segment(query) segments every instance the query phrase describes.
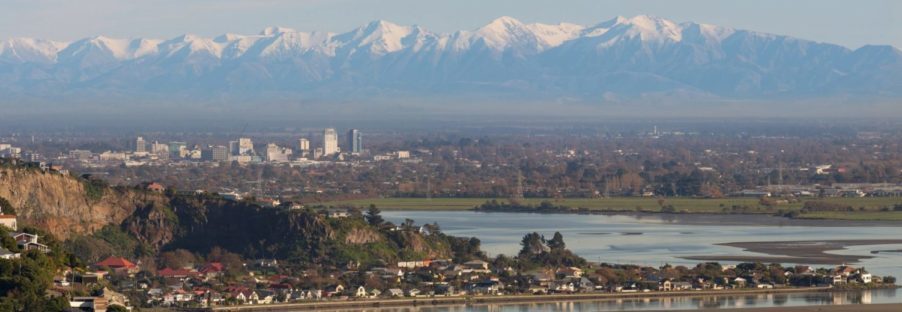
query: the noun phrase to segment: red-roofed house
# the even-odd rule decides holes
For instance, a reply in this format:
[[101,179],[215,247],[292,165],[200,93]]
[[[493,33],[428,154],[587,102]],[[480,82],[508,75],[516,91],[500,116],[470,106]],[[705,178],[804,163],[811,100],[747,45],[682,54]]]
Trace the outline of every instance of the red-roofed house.
[[191,269],[187,269],[181,268],[177,269],[165,268],[157,272],[157,275],[164,278],[178,278],[180,279],[198,275],[198,272]]
[[153,183],[149,183],[146,188],[147,190],[159,193],[161,193],[165,191],[165,187],[162,185],[156,182],[151,182]]
[[219,277],[223,275],[224,269],[224,264],[217,262],[211,262],[204,265],[198,272],[203,276],[205,280],[211,280]]
[[109,268],[115,272],[123,271],[130,273],[134,273],[138,271],[138,266],[135,264],[124,258],[111,256],[104,260],[95,264],[95,266],[100,267],[105,267]]

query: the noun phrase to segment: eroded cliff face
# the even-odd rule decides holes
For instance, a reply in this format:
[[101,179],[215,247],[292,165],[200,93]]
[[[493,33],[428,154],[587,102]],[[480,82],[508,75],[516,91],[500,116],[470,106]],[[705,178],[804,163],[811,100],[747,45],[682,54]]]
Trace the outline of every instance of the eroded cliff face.
[[138,208],[145,207],[148,200],[157,200],[160,195],[134,191],[128,189],[102,188],[102,196],[89,197],[84,182],[79,179],[54,173],[43,172],[36,169],[13,167],[0,168],[0,195],[8,200],[17,210],[19,222],[22,226],[34,226],[45,229],[60,239],[66,239],[77,234],[90,234],[108,224],[119,225]]
[[446,258],[451,255],[447,238],[423,235],[415,231],[387,231],[369,225],[361,218],[330,219],[321,213],[311,210],[290,211],[264,208],[244,202],[227,201],[215,195],[165,195],[127,187],[110,187],[99,181],[94,182],[30,168],[0,166],[0,195],[8,200],[16,208],[20,224],[44,229],[62,240],[90,234],[110,224],[123,230],[152,252],[168,249],[184,248],[196,252],[206,253],[215,245],[248,257],[273,257],[311,263],[328,263],[379,259],[393,261],[405,259]]

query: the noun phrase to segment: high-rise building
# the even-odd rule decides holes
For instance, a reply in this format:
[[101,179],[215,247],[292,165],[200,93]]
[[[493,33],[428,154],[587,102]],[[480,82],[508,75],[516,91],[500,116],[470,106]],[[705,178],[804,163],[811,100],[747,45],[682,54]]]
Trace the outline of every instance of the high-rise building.
[[266,153],[266,161],[271,162],[288,162],[289,158],[292,153],[292,150],[288,148],[284,148],[272,143],[267,144]]
[[187,143],[185,142],[174,141],[169,143],[169,148],[168,148],[171,158],[185,158],[187,155]]
[[230,152],[226,146],[219,145],[211,147],[211,155],[209,158],[209,160],[220,162],[227,161],[229,160]]
[[142,136],[141,138],[139,135],[136,140],[136,145],[135,152],[138,153],[146,153],[146,143]]
[[229,141],[228,149],[230,154],[231,155],[235,156],[239,155],[239,142],[237,141]]
[[160,143],[155,141],[152,145],[152,153],[157,154],[168,154],[169,150],[169,149],[168,145]]
[[359,154],[363,152],[363,145],[361,132],[357,129],[351,129],[348,131],[347,138],[348,142],[349,150],[352,154]]
[[303,152],[306,152],[310,150],[310,142],[308,139],[304,138],[300,138],[299,141],[299,150]]
[[336,130],[333,128],[326,128],[324,131],[323,152],[323,156],[330,156],[340,152],[338,145],[338,136]]
[[238,149],[239,155],[252,154],[254,153],[254,148],[252,140],[249,138],[239,138],[238,144],[239,150]]

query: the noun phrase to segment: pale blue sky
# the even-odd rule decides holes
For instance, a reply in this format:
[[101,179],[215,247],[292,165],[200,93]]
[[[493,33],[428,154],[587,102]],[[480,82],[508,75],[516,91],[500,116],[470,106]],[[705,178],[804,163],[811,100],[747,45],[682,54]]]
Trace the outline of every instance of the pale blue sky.
[[867,44],[891,44],[902,48],[902,0],[857,0],[853,1],[821,0],[643,0],[617,1],[585,0],[552,1],[548,0],[453,0],[449,1],[413,0],[0,0],[0,38],[19,37],[34,37],[58,40],[69,40],[101,34],[117,37],[139,37],[170,38],[185,33],[212,36],[227,32],[248,34],[255,33],[268,26],[283,26],[305,31],[317,30],[343,32],[379,18],[401,24],[417,24],[438,32],[477,28],[497,17],[507,15],[526,22],[595,24],[619,15],[628,16],[648,14],[680,21],[694,21],[794,36],[806,39],[840,44],[852,48]]

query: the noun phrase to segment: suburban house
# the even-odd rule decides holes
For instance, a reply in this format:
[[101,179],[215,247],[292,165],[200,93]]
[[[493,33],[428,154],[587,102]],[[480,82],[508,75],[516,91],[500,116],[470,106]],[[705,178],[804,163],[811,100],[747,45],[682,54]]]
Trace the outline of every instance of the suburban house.
[[120,257],[110,256],[104,260],[95,264],[96,267],[107,268],[111,269],[114,272],[124,272],[132,274],[139,272],[139,267],[135,264],[128,260]]
[[463,263],[460,267],[461,271],[465,273],[489,273],[489,263],[485,261],[479,260],[474,260]]
[[37,250],[46,253],[50,251],[49,247],[38,242],[39,236],[35,234],[25,233],[13,233],[9,234],[16,240],[18,246],[22,249],[26,251],[31,250]]
[[388,297],[396,298],[398,297],[402,297],[404,296],[404,292],[401,289],[397,288],[391,288],[386,291],[385,294]]
[[362,298],[368,297],[367,296],[367,292],[364,286],[359,286],[356,291],[355,293],[355,297]]
[[153,192],[159,193],[163,193],[165,191],[165,187],[162,185],[156,182],[150,182],[146,187],[147,190]]
[[565,277],[582,277],[584,273],[582,269],[575,267],[565,267],[557,270],[556,274],[558,275],[562,275]]
[[15,215],[12,215],[2,214],[2,211],[0,211],[0,225],[6,226],[8,228],[12,230],[17,230],[17,219]]
[[177,279],[185,279],[189,277],[194,277],[200,274],[192,269],[181,268],[177,269],[165,268],[157,272],[157,275],[164,278]]
[[325,296],[327,297],[331,297],[340,295],[345,292],[345,287],[340,284],[336,284],[338,285],[333,285],[326,287],[325,292]]
[[223,264],[218,262],[211,262],[204,265],[198,272],[207,279],[217,278],[223,274],[224,268]]

